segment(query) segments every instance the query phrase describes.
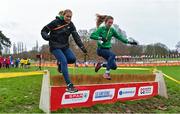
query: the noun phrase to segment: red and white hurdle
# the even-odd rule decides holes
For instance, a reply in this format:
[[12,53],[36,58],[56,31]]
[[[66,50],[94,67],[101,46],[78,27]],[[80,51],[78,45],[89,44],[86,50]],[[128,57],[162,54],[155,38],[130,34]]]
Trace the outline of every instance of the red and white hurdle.
[[55,111],[62,108],[66,108],[85,107],[89,107],[96,104],[103,103],[111,103],[119,101],[137,100],[142,99],[146,99],[155,96],[159,95],[168,98],[167,94],[166,85],[163,76],[162,72],[158,71],[155,72],[155,77],[156,75],[155,81],[143,82],[138,82],[122,83],[102,84],[84,85],[86,86],[80,85],[76,85],[79,91],[75,93],[69,93],[65,91],[66,87],[58,86],[51,86],[50,83],[50,75],[49,71],[45,71],[43,78],[41,92],[39,107],[41,109],[45,112],[48,112]]

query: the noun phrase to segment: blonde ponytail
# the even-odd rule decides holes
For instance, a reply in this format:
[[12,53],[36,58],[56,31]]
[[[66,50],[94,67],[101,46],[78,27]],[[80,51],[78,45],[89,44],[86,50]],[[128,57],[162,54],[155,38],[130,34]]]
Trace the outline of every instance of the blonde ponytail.
[[59,12],[59,16],[63,16],[64,12],[63,10]]
[[62,10],[59,12],[59,16],[64,16],[65,14],[70,12],[71,13],[73,12],[69,9],[65,9],[67,10]]

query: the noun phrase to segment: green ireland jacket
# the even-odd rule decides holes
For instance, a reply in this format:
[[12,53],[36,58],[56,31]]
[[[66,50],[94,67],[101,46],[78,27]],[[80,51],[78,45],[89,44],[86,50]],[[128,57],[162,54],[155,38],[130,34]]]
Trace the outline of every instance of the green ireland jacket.
[[[114,37],[126,44],[128,43],[128,39],[122,34],[121,33],[117,33],[117,31],[113,28],[111,26],[109,30],[106,26],[102,26],[100,27],[91,34],[90,37],[92,39],[97,40],[97,44],[99,48],[110,48],[112,47],[111,42],[112,37]],[[103,42],[103,43],[100,42],[100,38],[106,38],[107,40],[107,42]]]

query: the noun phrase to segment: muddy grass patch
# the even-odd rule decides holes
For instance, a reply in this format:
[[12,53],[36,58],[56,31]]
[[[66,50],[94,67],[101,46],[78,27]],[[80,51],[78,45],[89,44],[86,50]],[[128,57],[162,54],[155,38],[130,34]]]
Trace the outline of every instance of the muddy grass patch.
[[[118,75],[114,74],[112,75],[111,76],[111,80],[104,79],[102,75],[98,75],[94,76],[90,75],[71,75],[70,77],[71,81],[75,84],[73,85],[84,85],[95,84],[99,84],[116,83],[120,83],[137,82],[143,82],[154,81],[155,79],[155,75],[151,74],[137,74],[139,75],[131,74],[126,74]],[[61,75],[57,75],[53,76],[50,76],[51,81],[51,85],[54,86],[64,86],[66,85],[64,79],[65,78]]]

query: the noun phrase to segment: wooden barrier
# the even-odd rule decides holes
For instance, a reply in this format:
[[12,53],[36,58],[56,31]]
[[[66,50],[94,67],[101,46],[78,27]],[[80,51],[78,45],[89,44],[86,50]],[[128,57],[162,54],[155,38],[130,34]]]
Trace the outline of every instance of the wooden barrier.
[[159,95],[167,98],[167,92],[166,87],[162,73],[158,71],[154,72],[154,80],[147,81],[143,82],[127,82],[123,83],[123,82],[118,83],[114,83],[90,84],[89,83],[81,85],[75,85],[76,87],[79,91],[75,93],[70,93],[65,91],[66,87],[65,86],[61,86],[57,84],[52,84],[52,82],[48,71],[45,71],[45,73],[43,77],[41,93],[39,108],[48,113],[48,112],[55,111],[62,108],[66,108],[85,107],[89,107],[96,104],[103,103],[101,104],[107,103],[111,103],[119,101],[137,100],[142,99],[146,99],[155,96]]

